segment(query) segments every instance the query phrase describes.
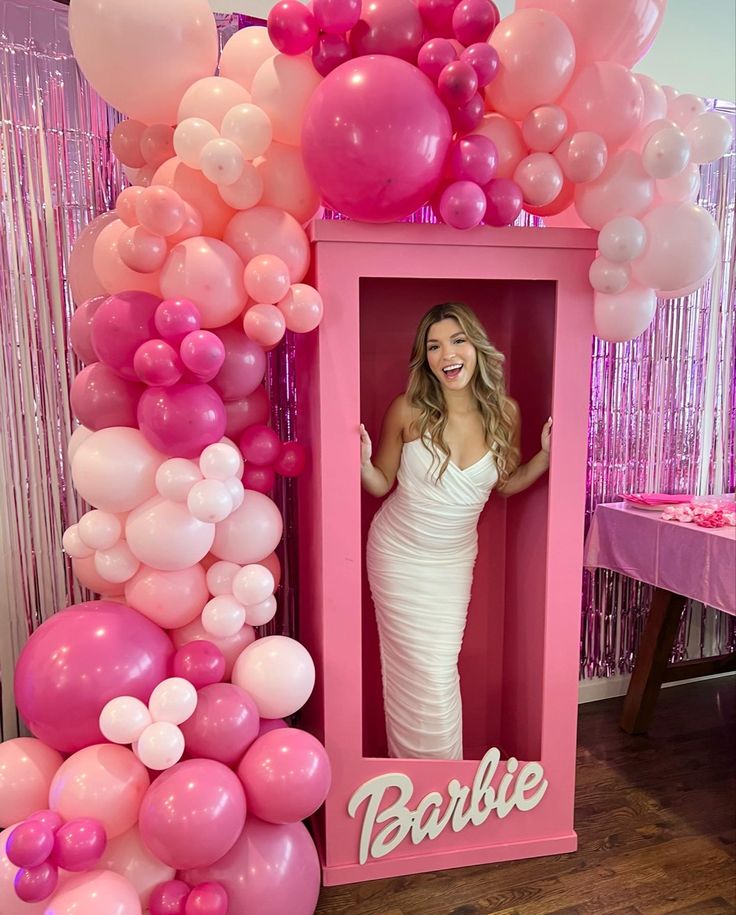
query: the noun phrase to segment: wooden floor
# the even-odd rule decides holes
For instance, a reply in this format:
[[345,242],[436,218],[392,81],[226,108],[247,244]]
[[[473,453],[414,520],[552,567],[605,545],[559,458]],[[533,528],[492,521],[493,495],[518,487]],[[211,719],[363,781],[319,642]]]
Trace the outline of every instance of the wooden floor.
[[662,689],[649,736],[629,736],[618,729],[621,698],[581,706],[579,718],[577,793],[575,823],[580,845],[576,854],[453,870],[323,889],[317,911],[321,915],[539,915],[728,915],[736,910],[736,678],[732,677]]

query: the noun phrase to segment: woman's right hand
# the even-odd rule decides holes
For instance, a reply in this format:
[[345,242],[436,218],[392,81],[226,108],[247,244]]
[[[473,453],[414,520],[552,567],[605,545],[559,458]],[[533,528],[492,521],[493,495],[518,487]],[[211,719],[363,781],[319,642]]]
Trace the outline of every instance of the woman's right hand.
[[361,467],[366,467],[371,464],[372,450],[372,443],[369,435],[364,425],[361,422],[360,427],[361,464]]

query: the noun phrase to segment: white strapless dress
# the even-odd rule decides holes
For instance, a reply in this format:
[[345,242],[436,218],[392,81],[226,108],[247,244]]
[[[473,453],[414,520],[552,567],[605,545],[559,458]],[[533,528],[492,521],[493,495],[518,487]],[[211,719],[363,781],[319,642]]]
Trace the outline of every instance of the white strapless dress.
[[384,699],[389,755],[395,758],[462,759],[462,713],[458,666],[477,552],[477,520],[499,476],[491,452],[463,471],[451,462],[441,480],[436,482],[437,463],[420,439],[404,444],[397,477],[398,485],[374,516],[368,536],[366,564],[379,629]]

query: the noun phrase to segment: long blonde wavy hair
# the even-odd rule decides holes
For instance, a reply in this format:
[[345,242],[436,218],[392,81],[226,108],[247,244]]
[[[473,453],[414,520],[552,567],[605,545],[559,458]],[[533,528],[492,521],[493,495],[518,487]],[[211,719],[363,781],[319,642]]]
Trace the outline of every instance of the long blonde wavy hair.
[[512,439],[514,418],[512,405],[507,395],[503,371],[504,356],[490,342],[484,328],[472,310],[463,303],[449,302],[433,306],[420,321],[412,347],[407,397],[411,405],[420,412],[414,424],[423,442],[429,441],[428,447],[439,467],[437,479],[442,477],[450,463],[450,452],[444,437],[448,416],[441,384],[429,367],[427,356],[427,337],[431,326],[445,319],[455,319],[476,351],[477,361],[470,387],[481,414],[487,445],[494,458],[501,482],[505,481],[518,467],[519,455]]

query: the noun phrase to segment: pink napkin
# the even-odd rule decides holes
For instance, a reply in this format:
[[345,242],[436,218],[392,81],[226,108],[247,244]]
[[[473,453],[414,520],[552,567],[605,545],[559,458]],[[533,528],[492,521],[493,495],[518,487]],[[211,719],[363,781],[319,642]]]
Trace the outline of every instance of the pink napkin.
[[679,495],[659,493],[639,493],[637,494],[623,494],[622,498],[626,501],[636,505],[656,506],[670,504],[690,503],[694,497],[690,494],[679,494]]

